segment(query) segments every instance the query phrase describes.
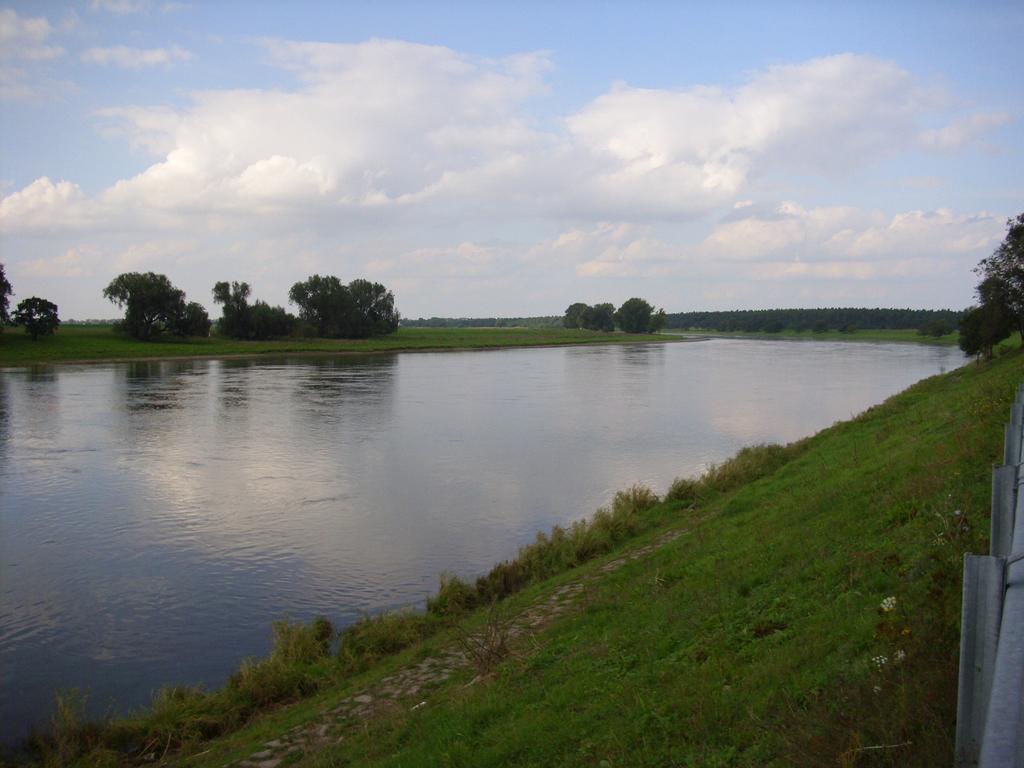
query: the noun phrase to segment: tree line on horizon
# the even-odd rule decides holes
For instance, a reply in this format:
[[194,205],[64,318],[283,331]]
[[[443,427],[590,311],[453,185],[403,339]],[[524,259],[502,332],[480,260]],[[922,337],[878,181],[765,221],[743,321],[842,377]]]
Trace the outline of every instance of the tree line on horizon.
[[411,319],[402,317],[401,323],[402,327],[415,328],[502,328],[509,327],[532,328],[548,328],[561,327],[563,316],[555,315],[549,316],[515,317],[436,317]]
[[[356,279],[345,285],[335,276],[313,275],[306,280],[295,283],[289,291],[289,301],[299,307],[298,316],[259,300],[249,305],[250,286],[244,282],[217,282],[213,289],[213,302],[223,305],[223,315],[217,322],[218,334],[239,339],[266,339],[293,336],[317,336],[325,338],[360,338],[396,332],[400,321],[392,292],[379,283]],[[186,301],[186,294],[163,274],[130,272],[118,275],[103,290],[103,296],[125,311],[124,317],[114,323],[115,330],[139,340],[148,340],[165,335],[200,337],[208,336],[213,325],[205,308],[197,302]],[[34,340],[53,333],[60,323],[57,305],[35,296],[20,302],[14,312],[9,311],[9,297],[14,291],[0,262],[0,331],[5,324],[22,325]]]
[[895,330],[916,330],[928,335],[939,336],[947,334],[957,329],[962,312],[947,309],[929,310],[902,308],[807,308],[713,311],[668,313],[666,327],[672,329],[699,330],[727,332],[777,333],[782,331],[813,332],[872,330],[890,329]]
[[[299,307],[298,317],[279,307],[260,300],[249,303],[251,289],[248,283],[220,281],[212,289],[214,303],[222,305],[222,316],[217,322],[217,333],[234,339],[257,340],[294,336],[316,336],[324,338],[363,338],[373,335],[392,333],[398,329],[400,317],[394,305],[393,293],[380,284],[361,279],[344,284],[335,276],[312,275],[307,280],[294,283],[289,292],[289,301]],[[103,290],[104,296],[126,311],[118,328],[134,338],[145,340],[166,333],[182,336],[208,336],[212,325],[205,308],[196,302],[186,302],[185,292],[175,287],[165,275],[150,273],[122,273]]]
[[[916,330],[925,335],[941,336],[955,331],[963,312],[948,309],[924,310],[893,308],[829,308],[797,309],[700,311],[667,313],[664,327],[672,330],[740,331],[770,333],[788,330],[817,332],[889,329]],[[402,327],[459,328],[478,327],[482,328],[503,327],[548,328],[565,327],[565,315],[519,317],[459,317],[455,318],[437,317],[402,320]],[[587,319],[590,329],[603,330],[594,314]],[[614,316],[614,305],[594,305],[609,308]],[[609,315],[602,310],[600,317],[605,318]],[[571,325],[584,328],[588,325]]]

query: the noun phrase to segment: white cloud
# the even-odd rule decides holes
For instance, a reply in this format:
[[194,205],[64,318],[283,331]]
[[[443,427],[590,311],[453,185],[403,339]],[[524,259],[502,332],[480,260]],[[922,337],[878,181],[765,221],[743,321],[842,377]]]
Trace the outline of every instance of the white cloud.
[[164,107],[107,110],[100,116],[116,121],[133,142],[166,153],[163,160],[135,177],[118,182],[104,195],[111,204],[188,210],[201,205],[205,210],[250,211],[254,201],[272,202],[277,207],[317,205],[342,209],[410,204],[420,200],[457,194],[469,183],[504,168],[537,139],[514,108],[540,87],[538,72],[544,65],[542,55],[491,61],[462,56],[448,49],[388,41],[373,41],[358,45],[267,43],[271,56],[283,66],[295,69],[305,84],[294,91],[246,90],[195,93],[192,107],[176,114]]
[[780,280],[810,277],[825,279],[859,279],[923,273],[939,264],[958,264],[967,271],[983,256],[989,254],[1003,237],[1003,218],[988,214],[958,215],[943,209],[931,212],[915,211],[888,216],[879,211],[867,211],[849,207],[807,208],[789,201],[740,219],[720,223],[701,242],[676,242],[660,237],[654,227],[623,223],[602,223],[587,229],[572,228],[525,251],[524,261],[542,263],[547,267],[571,266],[579,277],[640,277],[689,276],[722,277],[737,274],[737,262],[744,262],[743,271],[751,280]]
[[[101,111],[102,129],[156,154],[160,160],[133,177],[120,180],[96,198],[95,214],[113,219],[148,215],[257,217],[298,216],[328,229],[358,218],[419,216],[423,219],[452,221],[518,216],[596,221],[694,217],[736,202],[751,177],[784,165],[827,174],[874,160],[914,140],[918,120],[942,99],[892,62],[847,54],[774,67],[752,74],[746,84],[730,89],[702,86],[678,90],[650,90],[618,85],[563,120],[564,131],[542,130],[530,116],[529,100],[546,89],[547,54],[533,52],[493,61],[444,48],[382,39],[356,44],[308,43],[271,40],[262,43],[272,62],[296,75],[294,88],[205,91],[194,93],[188,107],[119,107]],[[130,66],[165,64],[188,57],[184,50],[121,48],[87,50],[84,60]],[[55,214],[52,227],[67,226],[75,221]]]
[[119,15],[123,15],[142,12],[148,9],[151,4],[148,0],[90,0],[90,9],[94,11],[106,11]]
[[26,260],[18,264],[17,275],[38,278],[60,278],[64,279],[85,277],[93,274],[93,270],[100,257],[99,253],[95,248],[83,247],[73,247],[61,254],[51,258],[43,258]]
[[895,215],[888,221],[860,232],[850,242],[846,250],[852,257],[885,259],[895,254],[926,256],[948,254],[965,254],[988,255],[1001,241],[1005,233],[1004,217],[983,213],[972,215],[957,215],[947,209],[940,209],[932,212],[914,211]]
[[1003,237],[1002,218],[989,214],[957,215],[945,208],[930,212],[914,211],[887,216],[880,211],[866,211],[850,207],[828,207],[808,209],[788,201],[764,212],[718,225],[700,246],[703,253],[726,260],[769,261],[781,257],[787,260],[817,261],[833,259],[865,261],[948,255],[967,255],[976,260],[991,251]]
[[778,65],[754,74],[746,84],[732,89],[702,86],[676,90],[651,90],[618,85],[566,120],[574,140],[606,163],[606,170],[597,176],[603,195],[620,208],[640,199],[649,210],[689,208],[703,209],[731,201],[744,187],[752,171],[779,165],[828,174],[879,158],[906,144],[919,115],[936,104],[936,96],[894,63],[867,56],[844,54],[791,65]]
[[972,141],[979,136],[1012,122],[1011,116],[1004,112],[982,112],[955,120],[943,128],[922,131],[920,135],[920,142],[927,148],[945,150],[958,148]]
[[9,195],[0,200],[0,230],[28,230],[55,227],[81,227],[89,223],[85,214],[90,204],[78,186],[68,181],[61,181],[55,184],[47,177],[41,177],[24,188]]
[[405,278],[436,279],[474,279],[498,274],[507,271],[513,257],[509,249],[466,241],[455,246],[411,249],[396,256],[372,259],[366,264],[367,272],[382,279],[398,276]]
[[103,48],[99,47],[90,48],[81,54],[81,60],[86,63],[115,66],[128,69],[138,69],[155,66],[167,67],[174,63],[187,61],[192,58],[192,53],[178,46],[167,48],[143,49],[124,46],[116,46]]
[[28,73],[22,68],[10,66],[0,66],[0,99],[8,101],[20,101],[32,98],[36,92],[28,77]]
[[61,47],[47,44],[48,39],[53,32],[53,28],[45,17],[27,17],[19,15],[14,9],[0,9],[0,58],[20,59],[32,61],[40,61],[53,59],[62,55],[65,51]]

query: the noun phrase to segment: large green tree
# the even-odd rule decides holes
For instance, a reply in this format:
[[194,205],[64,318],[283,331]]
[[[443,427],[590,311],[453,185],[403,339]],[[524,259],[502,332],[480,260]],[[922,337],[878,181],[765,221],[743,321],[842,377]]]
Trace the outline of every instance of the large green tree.
[[[119,274],[103,291],[103,295],[118,306],[125,308],[125,317],[120,327],[133,337],[145,341],[166,331],[180,335],[205,335],[210,328],[205,309],[197,303],[185,303],[185,292],[174,286],[166,275],[153,273],[132,273]],[[201,328],[205,317],[205,331]]]
[[25,331],[30,334],[33,340],[37,340],[40,336],[53,334],[60,323],[57,305],[47,300],[37,297],[30,297],[19,302],[12,316],[13,322],[24,327]]
[[170,331],[179,336],[192,336],[205,337],[209,335],[212,324],[205,308],[197,302],[191,302],[185,303],[183,300],[177,309],[169,327]]
[[583,324],[585,313],[591,308],[586,304],[581,302],[577,302],[570,305],[566,310],[563,319],[563,324],[566,329],[578,329],[583,328]]
[[358,338],[395,332],[399,325],[400,317],[394,306],[394,295],[381,284],[362,279],[355,279],[349,283],[348,288],[352,300],[353,316],[350,328],[352,336]]
[[1002,303],[1013,319],[1015,329],[1020,331],[1024,336],[1024,213],[1020,213],[1016,218],[1007,220],[1007,232],[1003,241],[990,256],[982,260],[976,269],[982,280],[978,287],[979,296],[983,305],[989,302],[983,294],[983,289]]
[[996,344],[1010,335],[1014,329],[1014,318],[1001,302],[985,303],[968,309],[960,319],[959,336],[959,346],[966,353],[991,358]]
[[262,300],[257,300],[250,307],[250,338],[260,340],[290,335],[296,324],[296,318],[280,306],[272,306]]
[[393,333],[398,327],[401,318],[395,308],[393,294],[380,284],[358,279],[346,286],[335,276],[314,275],[304,281],[294,284],[289,292],[289,300],[299,307],[302,319],[311,325],[320,337],[360,338],[376,334]]
[[248,303],[248,297],[250,293],[250,285],[245,282],[232,282],[222,281],[216,283],[212,290],[214,303],[222,305],[222,316],[218,323],[219,333],[235,338],[248,338],[250,334],[251,308]]
[[337,277],[314,274],[304,281],[294,283],[289,292],[289,300],[299,307],[299,316],[312,326],[319,337],[343,337],[347,335],[349,317],[351,312],[352,300],[347,288]]
[[615,313],[615,319],[619,326],[624,332],[637,334],[642,333],[654,332],[661,329],[664,325],[666,317],[664,311],[660,310],[656,313],[651,305],[643,299],[634,297],[626,301]]
[[4,324],[10,322],[9,309],[9,298],[13,291],[12,287],[5,274],[4,264],[0,263],[0,332]]
[[583,326],[585,329],[611,333],[614,330],[615,324],[615,310],[614,305],[610,303],[600,303],[588,308],[583,317]]

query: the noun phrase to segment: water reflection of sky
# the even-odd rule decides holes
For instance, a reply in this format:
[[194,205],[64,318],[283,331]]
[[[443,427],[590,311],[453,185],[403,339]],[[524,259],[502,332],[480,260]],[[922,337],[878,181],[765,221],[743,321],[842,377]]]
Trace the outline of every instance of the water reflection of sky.
[[123,709],[146,701],[151,691],[167,681],[218,684],[243,656],[266,652],[271,620],[284,616],[304,619],[321,612],[345,624],[363,612],[420,601],[434,589],[441,570],[475,575],[531,539],[536,531],[589,514],[616,490],[641,480],[662,491],[675,476],[693,474],[752,442],[793,440],[858,412],[919,379],[961,363],[957,351],[919,346],[719,340],[702,343],[397,355],[356,359],[252,361],[170,361],[1,372],[0,391],[0,722],[8,739],[48,713],[52,687],[91,688],[95,707]]

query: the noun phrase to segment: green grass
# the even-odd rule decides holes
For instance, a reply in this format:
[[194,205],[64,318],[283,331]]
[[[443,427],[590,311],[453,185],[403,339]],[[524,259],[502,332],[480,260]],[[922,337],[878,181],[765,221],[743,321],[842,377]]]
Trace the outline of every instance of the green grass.
[[893,329],[861,330],[845,333],[838,331],[821,332],[785,330],[775,333],[734,332],[669,329],[663,333],[670,334],[704,335],[713,337],[732,338],[740,338],[830,341],[892,342],[913,343],[953,346],[957,345],[959,337],[956,332],[939,337],[925,336],[919,335],[915,329]]
[[75,361],[121,360],[148,358],[249,356],[309,353],[346,354],[414,350],[472,349],[508,347],[604,343],[663,342],[673,340],[660,335],[633,335],[561,329],[493,328],[440,329],[430,328],[401,328],[395,334],[359,340],[299,339],[264,341],[241,341],[217,337],[180,339],[172,337],[156,341],[142,342],[113,332],[111,326],[62,326],[53,336],[34,341],[19,328],[6,328],[0,336],[0,367]]
[[[1014,392],[1024,375],[1024,353],[1010,350],[998,358],[926,380],[868,412],[789,446],[753,446],[700,478],[676,481],[660,503],[635,490],[583,528],[551,533],[520,552],[507,600],[511,610],[544,598],[565,581],[592,574],[576,612],[562,617],[473,686],[458,676],[431,694],[427,706],[415,710],[398,708],[346,734],[344,741],[297,758],[305,766],[634,766],[929,766],[947,764],[952,757],[958,658],[961,562],[964,551],[986,552],[992,464],[1001,457],[1002,433]],[[363,621],[357,656],[318,657],[309,637],[288,637],[297,661],[275,648],[263,680],[251,677],[252,696],[284,684],[284,697],[224,724],[229,715],[216,709],[198,714],[198,696],[164,694],[157,712],[139,714],[133,742],[176,726],[169,741],[184,742],[192,757],[175,758],[198,767],[224,765],[398,667],[451,640],[455,618],[477,626],[487,618],[473,603],[494,596],[502,564],[475,584],[442,590],[432,612]],[[630,539],[642,543],[672,527],[690,531],[651,554],[609,573],[596,571]],[[87,757],[71,735],[52,743],[64,750],[60,763],[115,764],[119,758],[102,738],[78,723],[77,731],[94,739]],[[213,718],[222,737],[174,735]],[[895,597],[895,611],[880,608],[887,597]],[[307,692],[293,681],[315,680]]]

